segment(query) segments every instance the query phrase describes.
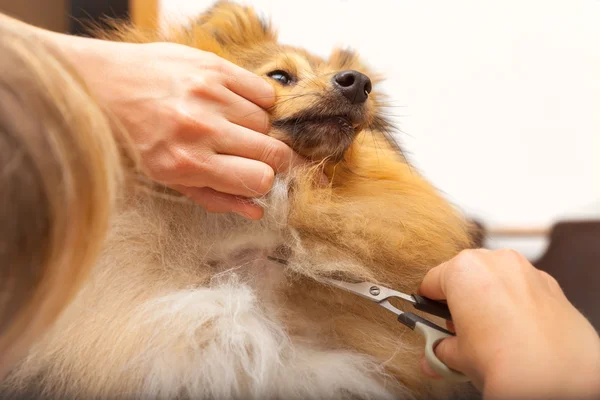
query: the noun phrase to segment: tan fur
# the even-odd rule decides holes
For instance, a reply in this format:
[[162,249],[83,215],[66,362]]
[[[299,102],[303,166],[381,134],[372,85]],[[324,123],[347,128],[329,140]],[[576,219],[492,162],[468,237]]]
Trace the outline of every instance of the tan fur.
[[[212,215],[185,200],[176,202],[143,192],[128,193],[92,279],[52,330],[30,353],[5,386],[6,393],[41,391],[51,397],[119,398],[138,397],[203,397],[201,387],[193,386],[196,378],[209,387],[214,382],[195,376],[189,366],[205,360],[214,366],[202,371],[208,375],[233,353],[242,351],[253,363],[257,357],[286,368],[322,351],[323,356],[307,363],[317,371],[327,371],[326,362],[331,362],[343,377],[343,363],[333,364],[337,355],[364,366],[365,381],[352,388],[354,379],[348,379],[333,391],[336,370],[323,382],[306,371],[307,376],[276,378],[274,374],[266,384],[252,369],[233,361],[227,368],[239,376],[234,389],[222,386],[221,398],[305,398],[384,397],[384,392],[368,391],[358,386],[379,387],[401,397],[444,398],[460,388],[424,378],[417,368],[423,345],[421,337],[399,324],[391,313],[373,304],[319,282],[320,277],[331,276],[376,281],[407,292],[414,292],[428,269],[452,257],[469,244],[466,223],[457,211],[407,163],[384,136],[385,127],[377,123],[378,95],[374,90],[366,107],[365,122],[341,162],[321,162],[332,182],[325,188],[314,184],[319,167],[299,168],[279,178],[273,190],[261,200],[267,213],[260,223],[230,215]],[[275,121],[314,106],[329,94],[327,83],[332,72],[350,68],[369,73],[353,53],[337,50],[327,62],[296,48],[277,45],[275,33],[255,16],[253,10],[222,2],[184,29],[175,29],[166,36],[122,27],[113,39],[136,42],[168,40],[216,53],[262,76],[273,69],[286,68],[307,79],[294,87],[275,86],[279,99],[270,114]],[[238,294],[251,287],[254,293],[236,310],[232,330],[243,325],[266,330],[264,338],[275,337],[297,350],[283,351],[270,361],[263,357],[261,345],[229,344],[216,353],[211,352],[219,322],[218,318],[202,320],[211,310],[188,311],[205,303],[195,300],[181,310],[187,296],[207,295],[239,286]],[[278,386],[280,381],[295,385],[294,379],[315,382],[312,393]],[[270,134],[303,151],[285,132],[274,129]],[[280,253],[289,259],[286,267],[266,259],[267,255]],[[188,343],[186,328],[195,325],[193,347]],[[195,360],[195,354],[213,354],[214,358]],[[288,102],[285,96],[308,94]],[[170,303],[167,313],[156,311]],[[240,337],[255,335],[241,330]],[[269,393],[255,390],[267,386]],[[249,308],[254,304],[265,313]]]

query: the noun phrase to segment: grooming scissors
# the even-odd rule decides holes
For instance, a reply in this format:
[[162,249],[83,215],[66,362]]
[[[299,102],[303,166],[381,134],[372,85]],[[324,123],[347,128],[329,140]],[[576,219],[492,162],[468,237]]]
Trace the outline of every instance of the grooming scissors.
[[372,301],[383,307],[398,316],[398,321],[425,337],[425,358],[434,371],[447,380],[458,382],[465,382],[470,380],[465,375],[448,367],[437,358],[434,351],[436,345],[442,340],[455,334],[415,314],[403,311],[395,307],[389,302],[389,298],[399,298],[412,304],[414,308],[428,314],[438,316],[451,322],[451,314],[446,304],[417,295],[410,295],[376,284],[368,282],[352,283],[326,278],[322,281]]

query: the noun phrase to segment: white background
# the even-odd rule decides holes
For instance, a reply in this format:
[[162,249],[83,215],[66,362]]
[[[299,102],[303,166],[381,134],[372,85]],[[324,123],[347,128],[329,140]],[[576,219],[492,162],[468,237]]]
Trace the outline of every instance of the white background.
[[[402,131],[400,138],[412,162],[463,211],[482,220],[489,227],[543,227],[563,218],[600,218],[600,1],[561,0],[432,1],[422,0],[323,0],[319,1],[257,0],[245,2],[271,18],[279,30],[281,41],[326,56],[335,45],[348,45],[358,50],[366,61],[389,78],[381,88],[392,97],[395,107],[390,109]],[[196,14],[211,4],[211,0],[161,0],[161,11],[166,21],[173,22]],[[534,258],[543,250],[543,241],[490,242],[490,247],[510,245]]]

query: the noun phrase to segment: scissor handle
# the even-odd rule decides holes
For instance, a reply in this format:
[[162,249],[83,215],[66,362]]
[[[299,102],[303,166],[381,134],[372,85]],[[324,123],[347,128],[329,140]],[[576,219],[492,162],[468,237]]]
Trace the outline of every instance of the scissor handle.
[[452,333],[419,316],[412,313],[405,312],[398,316],[399,322],[420,333],[425,339],[425,357],[432,369],[442,377],[447,380],[455,382],[467,382],[471,380],[465,375],[446,366],[435,354],[434,350],[437,344],[442,340],[449,337],[456,336]]
[[428,314],[437,316],[445,319],[451,322],[452,318],[449,309],[446,303],[434,300],[429,299],[429,298],[414,294],[411,295],[415,300],[413,307],[418,310],[428,313]]

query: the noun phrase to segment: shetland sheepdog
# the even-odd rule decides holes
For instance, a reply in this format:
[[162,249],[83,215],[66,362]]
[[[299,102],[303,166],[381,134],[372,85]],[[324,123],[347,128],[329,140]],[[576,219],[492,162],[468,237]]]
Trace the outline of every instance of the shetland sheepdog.
[[[392,137],[393,125],[384,117],[385,96],[378,91],[380,80],[351,49],[335,49],[326,60],[299,48],[278,44],[275,30],[249,7],[220,1],[190,24],[170,29],[168,34],[143,31],[124,25],[106,34],[113,40],[146,43],[166,40],[209,51],[263,77],[274,86],[278,100],[269,110],[272,135],[312,162],[307,166],[299,166],[277,176],[272,191],[257,200],[266,211],[261,221],[251,221],[234,214],[212,214],[186,198],[158,195],[164,191],[157,185],[148,190],[125,189],[101,255],[89,279],[70,306],[11,373],[1,388],[2,398],[28,396],[48,398],[122,399],[335,399],[448,398],[470,392],[470,386],[425,378],[417,367],[425,346],[421,337],[397,322],[394,315],[370,302],[323,283],[323,277],[374,281],[405,292],[414,292],[428,270],[471,246],[466,219],[408,164]],[[323,171],[330,180],[326,186],[318,181]]]

